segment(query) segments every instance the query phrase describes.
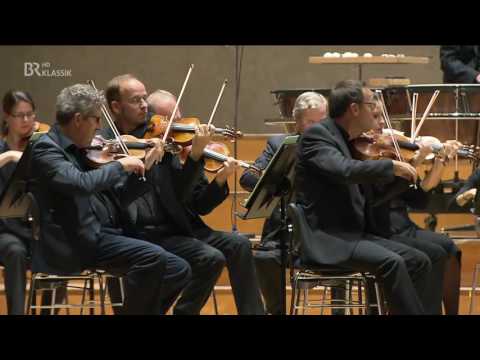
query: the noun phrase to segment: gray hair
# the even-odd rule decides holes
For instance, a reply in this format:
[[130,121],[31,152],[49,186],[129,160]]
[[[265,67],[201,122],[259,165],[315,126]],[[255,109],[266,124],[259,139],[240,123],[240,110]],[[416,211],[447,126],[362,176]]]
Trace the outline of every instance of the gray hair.
[[105,99],[102,91],[95,90],[92,86],[85,84],[76,84],[63,89],[57,97],[56,108],[56,119],[59,124],[64,125],[68,123],[73,117],[75,113],[79,113],[84,116],[87,116],[98,110],[105,101]]
[[154,97],[158,96],[170,98],[174,100],[176,100],[176,97],[171,93],[165,90],[159,89],[151,93],[146,100],[149,105],[151,105],[151,101],[152,102]]
[[292,114],[294,120],[299,120],[300,117],[303,111],[308,109],[323,108],[327,111],[327,107],[328,105],[327,101],[324,96],[315,92],[305,92],[298,96],[295,102]]

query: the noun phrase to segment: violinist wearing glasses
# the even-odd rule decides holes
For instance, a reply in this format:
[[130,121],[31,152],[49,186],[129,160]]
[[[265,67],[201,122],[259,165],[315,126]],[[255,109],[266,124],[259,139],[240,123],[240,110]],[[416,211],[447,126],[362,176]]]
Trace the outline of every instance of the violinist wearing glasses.
[[[145,191],[145,182],[140,179],[148,168],[140,159],[130,156],[119,157],[97,168],[92,168],[89,164],[87,151],[100,125],[101,115],[105,108],[103,95],[90,85],[76,84],[62,90],[57,97],[56,110],[56,123],[47,134],[39,138],[32,147],[32,167],[33,191],[40,209],[40,240],[33,246],[32,271],[45,273],[64,274],[77,273],[87,269],[101,269],[113,274],[123,276],[125,284],[125,297],[122,314],[165,314],[190,279],[190,267],[186,262],[156,245],[134,237],[122,215],[122,209]],[[163,152],[152,148],[151,164],[162,159]]]
[[[4,120],[1,127],[2,136],[0,138],[0,195],[14,171],[17,163],[20,159],[30,137],[38,124],[35,120],[35,104],[31,96],[27,92],[11,90],[6,93],[3,99],[3,106]],[[8,314],[15,315],[20,315],[24,314],[27,259],[30,255],[30,243],[32,239],[32,230],[29,224],[20,219],[0,219],[0,262],[5,268],[5,286]]]
[[371,205],[365,184],[374,184],[380,182],[391,182],[397,177],[405,178],[408,182],[415,183],[417,176],[416,170],[410,165],[400,161],[388,159],[378,160],[357,160],[352,157],[351,141],[361,136],[364,132],[376,127],[374,94],[359,81],[341,81],[331,92],[329,98],[329,118],[314,125],[305,131],[298,144],[298,161],[296,169],[297,202],[303,209],[312,233],[305,241],[308,251],[302,251],[301,256],[303,262],[309,264],[334,265],[355,271],[366,271],[374,274],[382,286],[388,308],[390,314],[424,314],[425,310],[422,301],[431,269],[431,262],[426,254],[407,245],[387,239],[375,233],[375,229],[371,223]]
[[[150,187],[148,191],[135,201],[128,209],[128,213],[142,238],[156,244],[187,261],[192,270],[192,279],[182,293],[173,310],[173,314],[199,314],[209,297],[212,290],[226,263],[225,255],[217,248],[223,240],[219,238],[206,241],[197,237],[188,207],[189,202],[197,195],[195,188],[202,179],[204,165],[203,152],[215,131],[212,125],[201,124],[195,128],[190,154],[186,158],[183,166],[178,156],[166,151],[162,160],[146,173],[147,183]],[[131,75],[120,75],[109,81],[106,91],[107,101],[120,133],[133,135],[138,138],[144,138],[151,128],[152,113],[148,113],[147,92],[143,83]],[[239,312],[257,314],[263,311],[259,295],[252,301],[243,300],[244,308],[238,302]],[[241,287],[234,286],[243,281],[245,287],[252,286],[255,291],[253,279],[241,280],[237,272],[232,272],[235,279],[232,283],[238,301],[250,293],[240,293]],[[229,160],[226,169],[216,177],[220,184],[216,190],[224,196],[226,176],[236,167],[235,161]],[[246,244],[239,241],[231,248],[240,249],[243,255]],[[243,257],[239,256],[235,261],[242,262],[249,273],[248,263],[243,263]],[[102,133],[106,137],[112,137],[107,131]],[[174,112],[166,111],[169,116]],[[154,139],[161,143],[161,139]]]
[[[427,201],[427,192],[437,186],[440,181],[446,162],[454,156],[462,145],[456,141],[451,140],[441,145],[441,149],[436,153],[430,170],[424,179],[418,182],[416,187],[409,187],[397,180],[393,183],[383,184],[376,184],[371,187],[373,201],[372,214],[372,221],[375,225],[378,233],[389,239],[408,245],[427,254],[432,264],[432,269],[425,293],[424,302],[424,307],[427,314],[442,314],[442,298],[446,314],[458,314],[460,281],[460,265],[461,253],[454,243],[448,236],[419,228],[408,216],[409,207],[418,207]],[[432,139],[428,137],[416,138],[419,147],[410,162],[414,166],[418,166],[433,154]],[[385,129],[385,122],[381,109],[381,102],[377,100],[377,108],[375,112],[376,127],[371,131],[389,140],[391,129]],[[410,139],[393,131],[397,140],[409,143]]]

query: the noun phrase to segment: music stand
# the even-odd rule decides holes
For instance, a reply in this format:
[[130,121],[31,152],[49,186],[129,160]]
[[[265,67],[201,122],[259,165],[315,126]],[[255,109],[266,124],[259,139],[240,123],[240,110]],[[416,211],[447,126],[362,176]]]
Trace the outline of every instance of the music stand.
[[[470,208],[471,213],[475,215],[475,224],[469,225],[463,225],[450,227],[446,228],[442,228],[441,231],[448,233],[452,231],[475,231],[477,238],[480,238],[480,189],[477,185],[477,192],[473,201],[473,207]],[[465,237],[455,237],[455,239],[460,239]],[[472,237],[468,237],[469,239]]]
[[288,229],[286,207],[293,193],[293,184],[295,173],[295,167],[297,160],[296,149],[299,136],[287,136],[282,144],[275,154],[260,178],[252,192],[242,205],[248,210],[245,213],[237,215],[244,220],[269,217],[280,201],[281,221],[280,242],[281,264],[281,290],[280,294],[281,298],[282,314],[286,313],[286,239],[288,235]]
[[27,196],[28,188],[28,180],[30,169],[31,142],[29,142],[12,175],[8,181],[4,190],[0,195],[0,218],[24,218],[29,212],[31,205],[31,199]]

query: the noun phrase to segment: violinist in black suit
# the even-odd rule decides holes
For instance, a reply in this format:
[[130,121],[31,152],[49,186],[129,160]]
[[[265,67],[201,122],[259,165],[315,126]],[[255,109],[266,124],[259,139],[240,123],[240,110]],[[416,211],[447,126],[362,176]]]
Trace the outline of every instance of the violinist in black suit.
[[[239,314],[263,314],[263,306],[256,281],[249,241],[243,237],[231,234],[211,231],[197,215],[207,213],[224,200],[228,193],[227,178],[238,164],[231,158],[212,183],[205,182],[203,171],[203,151],[215,129],[201,124],[193,140],[191,152],[182,166],[178,156],[167,153],[160,163],[153,166],[151,174],[147,174],[147,182],[151,184],[151,189],[132,204],[128,210],[129,214],[142,238],[159,245],[187,261],[192,269],[192,279],[173,309],[173,314],[199,314],[206,302],[225,265],[229,267],[232,286]],[[111,80],[107,88],[107,100],[120,132],[143,138],[148,126],[147,121],[152,116],[147,111],[147,93],[143,84],[131,75],[122,75]]]
[[[281,303],[279,296],[280,292],[281,256],[279,246],[279,239],[281,226],[280,210],[278,206],[272,213],[270,217],[265,220],[262,232],[261,245],[265,250],[255,252],[255,261],[257,272],[266,306],[267,312],[271,314],[282,314]],[[292,115],[296,122],[294,135],[298,135],[303,133],[305,129],[322,120],[327,117],[327,100],[320,94],[313,92],[305,92],[297,97],[292,111]],[[265,169],[283,142],[287,135],[276,135],[268,139],[266,147],[263,152],[256,160],[254,164],[258,169]],[[240,184],[245,190],[252,191],[260,178],[258,173],[246,169],[240,178]],[[336,312],[341,314],[342,310]]]
[[[185,208],[192,228],[194,237],[204,243],[207,247],[212,247],[218,250],[223,254],[228,271],[238,314],[264,314],[263,306],[252,254],[250,241],[245,236],[235,233],[215,230],[211,228],[199,217],[208,215],[228,197],[230,191],[227,180],[238,167],[237,162],[229,156],[223,167],[215,176],[210,183],[203,170],[200,179],[194,188],[192,197],[187,203]],[[172,113],[176,104],[176,99],[174,95],[164,90],[156,90],[149,95],[147,101],[151,110],[156,114],[163,115],[169,117]],[[183,117],[179,108],[176,113],[178,118]],[[204,251],[202,248],[197,251]]]
[[443,79],[444,83],[455,83],[476,84],[480,83],[480,46],[474,45],[445,45],[440,47],[440,56],[441,68],[443,72]]
[[393,160],[371,160],[361,161],[353,159],[349,143],[366,131],[375,127],[374,113],[376,106],[373,93],[358,81],[342,81],[332,91],[329,98],[329,118],[309,128],[301,137],[298,148],[298,160],[296,172],[297,194],[297,202],[303,207],[307,221],[312,231],[306,240],[301,255],[303,264],[314,264],[334,265],[356,271],[367,271],[375,274],[382,285],[390,314],[425,314],[422,299],[427,286],[426,282],[432,265],[426,254],[409,246],[383,238],[374,233],[369,220],[370,205],[363,184],[368,184],[393,181],[395,177],[402,177],[411,182],[415,182],[417,177],[415,169],[411,165]]
[[[91,169],[84,148],[88,147],[100,125],[101,109],[104,100],[103,95],[88,85],[78,84],[63,89],[57,97],[56,112],[56,123],[48,133],[36,141],[32,148],[32,188],[40,209],[40,240],[34,242],[32,271],[59,274],[78,273],[85,269],[103,269],[113,274],[123,276],[125,280],[125,301],[122,314],[164,314],[188,282],[191,274],[189,265],[183,260],[169,253],[157,245],[135,238],[121,210],[139,196],[145,192],[145,182],[138,180],[150,168],[138,159],[128,156],[112,161],[97,169]],[[163,147],[155,146],[147,155],[150,165],[163,157]]]

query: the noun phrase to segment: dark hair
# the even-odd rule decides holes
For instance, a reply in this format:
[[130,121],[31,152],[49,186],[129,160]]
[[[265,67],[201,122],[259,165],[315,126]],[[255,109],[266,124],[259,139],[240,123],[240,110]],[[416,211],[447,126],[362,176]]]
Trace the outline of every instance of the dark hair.
[[364,98],[363,93],[363,89],[365,86],[364,82],[353,80],[346,80],[338,83],[335,87],[331,92],[329,96],[329,116],[332,118],[337,118],[345,114],[350,104],[355,103],[359,104],[363,102]]
[[[3,112],[9,115],[12,113],[14,107],[20,102],[24,102],[29,103],[35,112],[35,104],[31,96],[28,92],[16,90],[10,90],[3,97]],[[6,135],[8,133],[8,129],[7,122],[3,119],[0,129],[2,135]]]
[[110,110],[111,111],[112,111],[111,104],[113,101],[119,101],[120,99],[120,87],[121,83],[127,80],[133,79],[137,79],[138,78],[131,74],[123,74],[125,75],[120,75],[115,77],[108,82],[105,92],[105,96],[107,104]]

